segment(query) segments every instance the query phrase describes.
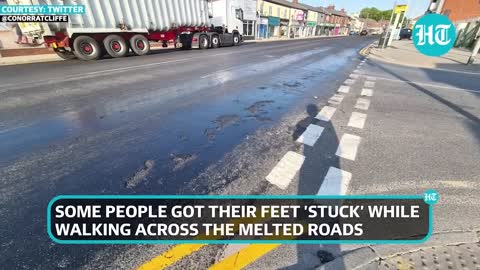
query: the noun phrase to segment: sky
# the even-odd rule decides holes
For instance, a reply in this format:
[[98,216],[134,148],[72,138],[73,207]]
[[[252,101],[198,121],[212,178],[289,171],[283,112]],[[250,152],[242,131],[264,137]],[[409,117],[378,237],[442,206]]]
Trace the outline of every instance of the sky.
[[[327,6],[333,3],[337,9],[345,8],[348,13],[358,13],[362,9],[366,7],[375,7],[381,10],[385,10],[392,9],[395,2],[395,0],[299,0],[300,3],[304,3],[313,6]],[[396,0],[397,4],[406,4],[410,1],[410,7],[407,13],[407,16],[412,18],[422,14],[425,12],[431,0]]]

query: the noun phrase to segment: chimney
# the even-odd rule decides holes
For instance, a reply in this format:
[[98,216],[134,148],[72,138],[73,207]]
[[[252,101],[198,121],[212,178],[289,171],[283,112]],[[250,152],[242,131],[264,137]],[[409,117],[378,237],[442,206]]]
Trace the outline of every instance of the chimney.
[[332,11],[336,10],[335,9],[335,5],[329,5],[327,8],[327,10]]
[[292,0],[292,3],[297,4],[298,4],[298,0]]

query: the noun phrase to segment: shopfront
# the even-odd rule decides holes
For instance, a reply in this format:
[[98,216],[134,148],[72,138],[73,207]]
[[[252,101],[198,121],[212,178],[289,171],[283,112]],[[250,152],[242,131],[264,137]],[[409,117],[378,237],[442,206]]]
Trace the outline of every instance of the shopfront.
[[257,27],[258,25],[257,34],[257,38],[262,39],[264,39],[268,37],[267,35],[268,33],[268,18],[262,17],[257,20]]
[[279,17],[275,17],[271,16],[269,17],[268,18],[268,25],[267,38],[281,37],[280,36],[280,19]]
[[310,36],[314,36],[316,35],[316,31],[317,23],[313,21],[307,21],[306,25],[306,29],[305,32],[307,37]]
[[294,14],[290,23],[290,38],[297,38],[302,37],[304,36],[305,18],[305,12],[302,10],[295,10]]

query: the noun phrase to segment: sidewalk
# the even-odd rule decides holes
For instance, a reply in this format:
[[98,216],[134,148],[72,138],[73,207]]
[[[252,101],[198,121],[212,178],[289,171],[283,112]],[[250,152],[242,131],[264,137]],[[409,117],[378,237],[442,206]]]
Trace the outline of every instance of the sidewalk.
[[468,51],[460,49],[453,49],[447,54],[440,57],[429,57],[424,55],[417,51],[412,41],[403,41],[394,41],[391,47],[384,49],[377,48],[377,44],[373,45],[370,51],[370,57],[373,59],[385,62],[401,65],[425,68],[430,68],[452,70],[462,72],[476,72],[480,73],[480,58],[478,58],[475,64],[469,66],[465,65],[471,53]]
[[480,269],[480,243],[477,231],[469,231],[465,232],[446,232],[433,234],[430,240],[423,244],[419,245],[378,245],[362,247],[351,251],[347,251],[342,255],[331,261],[317,268],[317,270],[353,269],[358,270],[383,269],[387,270],[397,269],[401,270],[414,269],[469,269],[473,270]]

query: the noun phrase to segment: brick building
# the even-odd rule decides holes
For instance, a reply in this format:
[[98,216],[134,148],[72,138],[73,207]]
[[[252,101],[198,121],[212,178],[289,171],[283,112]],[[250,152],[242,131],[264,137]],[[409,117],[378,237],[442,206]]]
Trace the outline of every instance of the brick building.
[[457,40],[455,46],[457,47],[472,48],[476,40],[480,35],[480,0],[432,0],[431,3],[430,8],[432,12],[439,13],[448,16],[453,21],[456,26],[457,34]]

